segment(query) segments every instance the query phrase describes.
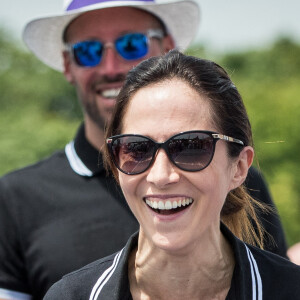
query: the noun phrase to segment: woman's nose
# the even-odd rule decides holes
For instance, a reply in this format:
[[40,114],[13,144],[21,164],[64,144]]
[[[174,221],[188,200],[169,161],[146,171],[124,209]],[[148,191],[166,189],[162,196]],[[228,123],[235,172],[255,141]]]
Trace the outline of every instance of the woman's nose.
[[164,187],[169,185],[170,184],[176,183],[179,181],[180,177],[178,168],[171,162],[166,153],[163,149],[159,149],[157,153],[154,161],[151,167],[149,168],[147,177],[147,181],[155,185],[160,188],[164,188]]

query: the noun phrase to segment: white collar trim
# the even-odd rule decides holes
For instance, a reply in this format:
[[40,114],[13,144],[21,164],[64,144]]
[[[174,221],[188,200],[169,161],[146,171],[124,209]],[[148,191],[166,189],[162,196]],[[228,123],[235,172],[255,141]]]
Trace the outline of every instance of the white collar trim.
[[72,141],[66,145],[65,148],[65,153],[69,162],[70,165],[74,172],[82,176],[92,177],[93,176],[93,172],[89,169],[86,166],[79,157],[76,152],[74,145],[74,141]]

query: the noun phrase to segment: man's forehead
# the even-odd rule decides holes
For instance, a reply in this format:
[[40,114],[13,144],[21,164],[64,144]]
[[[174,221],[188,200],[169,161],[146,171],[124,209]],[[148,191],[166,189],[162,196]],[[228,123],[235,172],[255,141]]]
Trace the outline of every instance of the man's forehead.
[[98,22],[113,20],[114,22],[119,21],[132,21],[143,20],[145,23],[150,21],[153,22],[157,22],[159,25],[162,21],[155,16],[149,12],[142,9],[137,8],[133,7],[113,7],[109,8],[106,8],[87,12],[83,13],[73,20],[71,23],[79,19],[84,19],[86,23],[89,23],[90,18],[93,17],[98,18]]
[[113,7],[111,8],[107,8],[86,12],[80,15],[70,22],[66,29],[65,33],[65,37],[68,41],[70,37],[77,36],[80,31],[87,29],[91,31],[91,35],[96,32],[106,34],[117,32],[120,34],[125,33],[132,31],[139,30],[146,30],[154,27],[157,28],[163,28],[162,22],[156,17],[150,13],[144,10],[136,8],[130,7]]

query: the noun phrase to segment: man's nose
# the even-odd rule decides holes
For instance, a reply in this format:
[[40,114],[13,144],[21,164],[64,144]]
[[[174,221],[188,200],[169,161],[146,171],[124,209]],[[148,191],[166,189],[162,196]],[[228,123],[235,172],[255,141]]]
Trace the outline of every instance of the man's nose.
[[99,72],[104,75],[109,77],[113,77],[117,74],[123,73],[129,71],[124,69],[124,65],[121,60],[123,60],[122,59],[117,52],[113,45],[108,45],[110,46],[105,47],[103,55],[101,62],[99,66]]

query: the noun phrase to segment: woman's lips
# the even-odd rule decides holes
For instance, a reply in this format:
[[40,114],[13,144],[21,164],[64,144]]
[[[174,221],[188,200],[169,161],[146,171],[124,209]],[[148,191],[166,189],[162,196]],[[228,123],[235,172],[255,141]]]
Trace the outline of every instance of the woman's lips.
[[172,198],[164,199],[149,197],[145,197],[144,200],[147,205],[154,211],[159,214],[168,215],[176,213],[185,209],[190,206],[193,202],[193,199],[189,197],[176,197]]

